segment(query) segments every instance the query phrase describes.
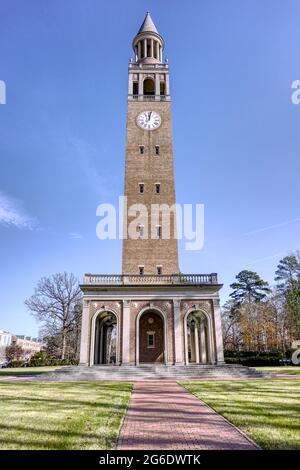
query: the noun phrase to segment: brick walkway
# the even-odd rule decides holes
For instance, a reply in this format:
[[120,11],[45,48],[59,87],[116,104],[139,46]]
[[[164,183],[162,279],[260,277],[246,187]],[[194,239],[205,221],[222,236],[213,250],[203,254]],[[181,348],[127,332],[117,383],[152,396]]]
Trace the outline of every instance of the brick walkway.
[[136,382],[129,407],[120,434],[117,449],[122,450],[157,450],[178,449],[201,450],[207,449],[232,450],[254,450],[258,448],[233,426],[222,417],[175,382],[165,381],[154,382],[150,381],[147,382]]

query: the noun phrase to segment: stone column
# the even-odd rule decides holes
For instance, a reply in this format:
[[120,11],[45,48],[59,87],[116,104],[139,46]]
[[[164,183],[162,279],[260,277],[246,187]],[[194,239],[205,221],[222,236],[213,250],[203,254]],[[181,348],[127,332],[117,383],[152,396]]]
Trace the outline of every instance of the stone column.
[[170,94],[170,88],[169,75],[167,72],[165,75],[165,92],[166,96],[169,96]]
[[154,56],[154,41],[152,38],[150,41],[150,55],[152,59]]
[[141,41],[139,41],[138,44],[138,59],[139,61],[142,57],[141,52]]
[[156,44],[156,56],[157,60],[160,60],[159,51],[159,43],[157,40],[155,44]]
[[200,327],[200,331],[201,349],[201,363],[205,363],[207,362],[206,347],[206,339],[204,323],[202,322],[201,321]]
[[219,298],[213,300],[214,314],[215,333],[216,351],[216,355],[217,363],[220,364],[224,363],[224,357],[223,340],[222,329],[221,318],[221,314],[220,303]]
[[195,335],[193,330],[191,328],[190,330],[190,337],[191,353],[191,362],[195,362],[196,357],[195,354]]
[[102,325],[100,332],[100,348],[99,361],[101,365],[103,362],[103,327]]
[[161,74],[157,73],[155,75],[155,94],[156,100],[157,100],[161,99],[159,98],[160,94],[160,75]]
[[89,305],[87,300],[83,301],[82,323],[81,334],[80,355],[80,364],[83,365],[88,365],[89,363],[89,331],[90,327],[89,314]]
[[183,352],[183,328],[182,321],[180,317],[180,300],[176,299],[173,299],[174,313],[174,333],[175,355],[175,364],[182,364],[184,363]]
[[138,75],[138,89],[139,99],[142,99],[143,93],[143,75],[144,74],[140,73]]
[[132,95],[133,93],[133,74],[131,73],[129,73],[128,82],[128,95]]
[[144,39],[144,57],[147,57],[147,39]]
[[196,323],[195,328],[195,333],[194,337],[195,341],[195,352],[196,362],[197,364],[200,363],[199,352],[199,343],[198,328]]
[[126,364],[130,362],[129,352],[130,336],[130,300],[123,300],[123,306],[122,327],[122,364]]

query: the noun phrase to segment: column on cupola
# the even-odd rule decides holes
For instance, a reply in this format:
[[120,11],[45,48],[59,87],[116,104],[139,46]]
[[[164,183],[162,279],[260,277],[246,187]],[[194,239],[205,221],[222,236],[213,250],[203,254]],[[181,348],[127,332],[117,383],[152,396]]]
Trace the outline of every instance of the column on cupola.
[[160,60],[159,55],[159,43],[157,40],[155,44],[156,46],[156,56],[157,60]]
[[144,39],[144,53],[143,57],[146,58],[147,56],[147,39]]
[[150,43],[150,55],[152,59],[154,56],[154,42],[153,38],[151,38]]
[[170,94],[170,88],[169,75],[167,72],[165,75],[165,92],[166,96],[169,96]]
[[157,100],[159,100],[160,92],[160,75],[161,74],[157,73],[155,75],[155,95]]
[[132,95],[133,93],[133,74],[131,73],[129,73],[128,80],[128,95]]
[[139,73],[138,76],[138,91],[139,99],[142,99],[143,95],[143,79],[144,77],[142,73]]
[[141,41],[139,41],[137,47],[138,45],[138,59],[139,61],[142,57],[141,52]]

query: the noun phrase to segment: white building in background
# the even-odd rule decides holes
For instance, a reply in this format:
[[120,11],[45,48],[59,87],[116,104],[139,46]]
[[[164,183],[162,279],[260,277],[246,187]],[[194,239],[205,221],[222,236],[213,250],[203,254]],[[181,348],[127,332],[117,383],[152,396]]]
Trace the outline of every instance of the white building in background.
[[44,345],[43,341],[41,339],[23,335],[15,335],[11,333],[6,331],[0,330],[0,364],[6,362],[6,356],[5,352],[7,347],[13,344],[15,344],[21,347],[23,351],[22,360],[28,360],[37,352],[41,351]]
[[33,338],[28,336],[20,335],[15,335],[17,336],[13,336],[12,343],[13,343],[19,346],[23,349],[23,360],[29,360],[34,354],[38,352],[42,349],[44,345],[41,339],[37,338]]
[[6,361],[5,351],[7,346],[9,346],[12,342],[13,335],[11,333],[1,330],[0,331],[0,363],[2,363]]

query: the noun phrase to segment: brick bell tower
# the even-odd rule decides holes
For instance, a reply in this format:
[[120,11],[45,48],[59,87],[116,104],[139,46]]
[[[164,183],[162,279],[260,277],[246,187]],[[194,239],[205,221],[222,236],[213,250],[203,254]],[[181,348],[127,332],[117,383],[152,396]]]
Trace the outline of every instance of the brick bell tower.
[[129,61],[128,76],[128,102],[126,148],[123,257],[121,274],[86,274],[81,287],[83,294],[83,305],[80,356],[80,365],[96,366],[98,377],[119,373],[116,367],[107,368],[107,366],[123,365],[122,377],[137,373],[137,366],[151,369],[150,375],[156,373],[156,365],[152,371],[152,364],[160,364],[160,376],[185,373],[181,366],[194,365],[199,372],[203,365],[218,365],[224,363],[219,292],[222,285],[218,283],[217,274],[183,274],[179,272],[177,247],[173,151],[171,116],[171,106],[168,63],[163,61],[164,40],[157,30],[148,12],[133,42],[134,59]]
[[[130,62],[128,72],[128,102],[126,148],[125,187],[124,193],[127,199],[124,221],[124,232],[122,268],[123,274],[150,274],[155,275],[179,273],[177,240],[175,235],[176,227],[175,195],[171,111],[171,105],[168,62],[163,63],[164,40],[157,30],[148,12],[143,23],[133,41],[132,45],[135,56],[135,62]],[[130,214],[130,208],[141,204],[146,208],[147,214],[136,211],[136,214]],[[128,233],[130,225],[139,216],[134,235]],[[163,216],[165,207],[171,208],[168,214],[166,232]],[[154,208],[160,206],[159,210]]]

